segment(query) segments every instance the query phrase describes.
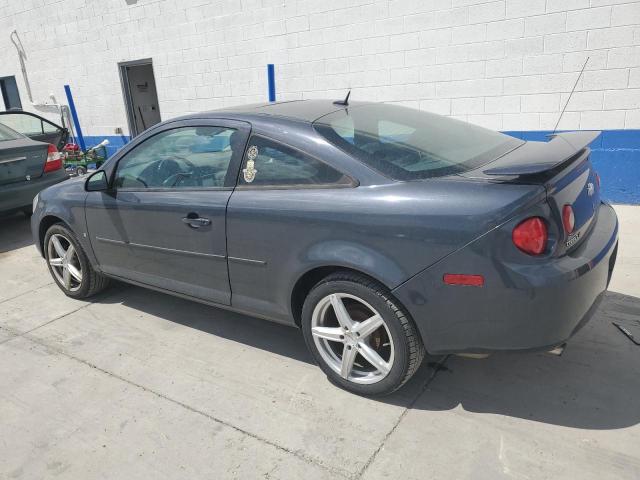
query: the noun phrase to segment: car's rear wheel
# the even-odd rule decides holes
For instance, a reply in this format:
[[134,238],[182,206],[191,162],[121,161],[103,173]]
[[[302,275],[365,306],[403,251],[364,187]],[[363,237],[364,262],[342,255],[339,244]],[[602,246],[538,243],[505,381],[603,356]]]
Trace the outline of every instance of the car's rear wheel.
[[66,295],[75,298],[87,298],[104,289],[108,283],[108,279],[94,270],[89,261],[82,247],[71,230],[59,222],[50,227],[46,232],[44,244],[44,251],[50,273],[56,283]]
[[334,274],[324,279],[313,288],[305,300],[302,315],[302,327],[306,342],[319,365],[332,382],[352,392],[365,395],[385,395],[393,392],[411,378],[421,364],[425,351],[415,325],[405,310],[382,285],[364,276],[348,272]]

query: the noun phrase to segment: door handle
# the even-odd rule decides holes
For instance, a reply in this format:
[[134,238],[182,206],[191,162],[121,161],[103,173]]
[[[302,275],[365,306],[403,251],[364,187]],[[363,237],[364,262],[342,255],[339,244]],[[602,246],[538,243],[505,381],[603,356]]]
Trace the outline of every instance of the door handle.
[[185,217],[182,218],[183,223],[187,224],[190,228],[199,228],[205,226],[211,225],[211,220],[207,218],[203,218],[194,213],[190,213]]

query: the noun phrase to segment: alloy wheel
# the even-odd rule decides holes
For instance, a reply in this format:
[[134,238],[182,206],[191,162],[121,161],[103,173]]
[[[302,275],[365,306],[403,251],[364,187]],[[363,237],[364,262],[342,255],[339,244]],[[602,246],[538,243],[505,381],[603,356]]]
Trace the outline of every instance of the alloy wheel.
[[72,243],[64,236],[59,234],[54,234],[50,236],[47,247],[47,256],[49,264],[54,275],[60,284],[67,290],[73,292],[79,290],[82,284],[83,273],[81,264],[76,250]]
[[372,306],[357,296],[344,293],[333,293],[321,299],[316,305],[312,314],[311,331],[314,342],[321,356],[328,366],[343,378],[354,383],[365,384],[377,383],[386,377],[392,368],[394,360],[394,348],[390,331],[383,318]]

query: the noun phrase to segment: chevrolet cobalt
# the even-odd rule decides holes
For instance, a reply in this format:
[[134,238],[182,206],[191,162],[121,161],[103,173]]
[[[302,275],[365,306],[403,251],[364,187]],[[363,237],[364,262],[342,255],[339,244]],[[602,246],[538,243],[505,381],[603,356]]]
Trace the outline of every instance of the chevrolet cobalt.
[[547,142],[527,142],[457,120],[389,104],[310,100],[246,106],[185,116],[158,124],[131,141],[88,178],[74,179],[44,190],[34,201],[32,232],[55,282],[69,297],[84,298],[94,295],[115,279],[216,306],[300,327],[312,355],[332,382],[357,394],[382,395],[398,389],[416,372],[426,352],[433,354],[550,350],[564,344],[592,315],[608,285],[617,255],[618,223],[614,210],[600,199],[600,180],[591,163],[589,146],[599,132],[558,133]]

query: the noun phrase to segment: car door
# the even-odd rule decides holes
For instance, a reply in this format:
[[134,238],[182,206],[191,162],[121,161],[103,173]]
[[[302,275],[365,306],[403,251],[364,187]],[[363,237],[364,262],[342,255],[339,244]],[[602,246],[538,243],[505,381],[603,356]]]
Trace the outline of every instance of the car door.
[[245,122],[202,120],[171,122],[145,134],[118,160],[110,179],[110,189],[105,192],[89,192],[86,199],[86,219],[92,247],[101,269],[106,273],[151,286],[222,304],[230,304],[230,290],[228,278],[226,243],[226,207],[234,186],[250,126]]
[[284,143],[256,134],[249,140],[237,186],[229,202],[227,217],[228,258],[230,282],[233,293],[232,305],[239,309],[262,314],[276,320],[288,321],[289,290],[292,273],[303,259],[299,256],[301,252],[307,252],[324,239],[336,235],[331,230],[334,224],[326,219],[336,219],[336,205],[349,201],[347,192],[357,184],[352,178],[321,160]]
[[58,150],[62,150],[67,141],[69,133],[67,128],[58,125],[40,116],[30,112],[16,111],[8,111],[6,112],[0,112],[0,122],[30,138],[39,141],[55,145]]

